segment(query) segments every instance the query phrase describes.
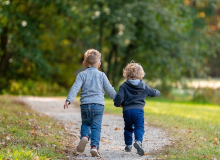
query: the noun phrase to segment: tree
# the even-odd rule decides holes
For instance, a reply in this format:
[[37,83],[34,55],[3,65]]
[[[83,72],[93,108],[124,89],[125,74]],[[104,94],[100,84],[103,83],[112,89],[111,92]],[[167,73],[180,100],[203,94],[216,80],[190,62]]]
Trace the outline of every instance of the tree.
[[[88,3],[85,1],[81,1],[76,5],[82,15],[81,22],[82,31],[85,31],[84,40],[87,44],[84,44],[85,47],[92,46],[98,49],[102,52],[102,63],[104,64],[102,69],[112,81],[113,85],[116,85],[122,77],[122,69],[132,60],[141,63],[146,71],[146,76],[148,79],[161,78],[165,84],[168,81],[176,81],[180,79],[184,76],[198,76],[204,73],[203,70],[203,62],[205,57],[212,55],[215,51],[214,47],[210,47],[210,34],[207,34],[207,30],[204,26],[196,27],[197,21],[193,8],[186,4],[181,0],[174,1],[170,0],[156,0],[152,1],[148,0],[136,1],[121,1],[123,0],[111,1],[93,0]],[[88,38],[92,41],[86,41]]]
[[[1,46],[0,55],[0,81],[6,83],[1,83],[1,88],[5,87],[10,79],[25,79],[29,78],[35,80],[42,80],[53,81],[54,77],[60,77],[64,72],[64,75],[69,73],[77,68],[75,64],[71,69],[71,63],[78,62],[78,54],[72,55],[73,52],[79,52],[78,48],[74,48],[74,42],[70,43],[68,39],[69,33],[72,29],[74,16],[72,13],[71,8],[74,4],[68,0],[56,1],[49,0],[45,1],[34,0],[24,1],[15,0],[11,1],[7,0],[2,0],[0,4],[1,13],[0,14],[1,19],[0,24],[0,42]],[[56,80],[61,83],[65,84],[64,80],[68,79],[62,78],[64,79],[57,78]],[[73,30],[76,32],[72,32],[72,36],[75,36],[77,31]],[[68,61],[68,67],[62,67]]]

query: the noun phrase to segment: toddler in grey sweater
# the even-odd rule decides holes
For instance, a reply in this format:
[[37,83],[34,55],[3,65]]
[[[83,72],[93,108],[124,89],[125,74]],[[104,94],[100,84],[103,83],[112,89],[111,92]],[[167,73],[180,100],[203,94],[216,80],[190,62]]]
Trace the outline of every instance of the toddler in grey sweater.
[[82,121],[81,130],[81,139],[77,147],[77,152],[84,152],[87,143],[91,139],[91,147],[90,152],[93,157],[99,157],[100,155],[98,151],[99,147],[101,128],[102,119],[104,111],[104,97],[105,91],[111,99],[115,99],[116,93],[105,74],[97,69],[101,66],[101,54],[97,50],[91,49],[86,51],[84,55],[83,65],[88,68],[84,71],[79,73],[77,76],[76,80],[71,88],[63,108],[68,108],[69,104],[73,102],[77,95],[81,87],[80,101],[81,103],[81,117]]

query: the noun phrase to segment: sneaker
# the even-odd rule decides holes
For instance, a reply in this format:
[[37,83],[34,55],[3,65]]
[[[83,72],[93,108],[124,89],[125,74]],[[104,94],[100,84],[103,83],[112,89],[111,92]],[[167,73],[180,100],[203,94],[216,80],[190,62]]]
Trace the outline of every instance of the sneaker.
[[92,157],[100,157],[100,155],[97,148],[95,147],[91,147],[90,152],[92,155]]
[[126,145],[125,150],[127,152],[131,152],[132,146],[133,145]]
[[88,137],[84,136],[83,139],[82,137],[77,147],[77,151],[80,152],[84,152],[86,146],[88,142]]
[[144,155],[144,151],[142,147],[142,145],[140,141],[135,141],[134,146],[137,150],[137,153],[141,156],[143,156]]

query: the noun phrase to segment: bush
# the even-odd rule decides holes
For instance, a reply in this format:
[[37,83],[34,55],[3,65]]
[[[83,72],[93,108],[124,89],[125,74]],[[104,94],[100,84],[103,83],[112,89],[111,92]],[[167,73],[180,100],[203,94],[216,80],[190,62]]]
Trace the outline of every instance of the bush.
[[194,90],[193,95],[193,99],[191,100],[202,103],[207,103],[205,102],[220,104],[220,99],[219,101],[220,95],[220,91],[217,89],[210,88],[206,87],[208,88],[198,88]]
[[38,81],[34,81],[29,79],[27,80],[20,80],[18,81],[14,80],[10,80],[9,82],[9,86],[6,88],[2,89],[1,93],[2,92],[4,94],[21,95],[30,95],[47,96],[55,96],[59,95],[59,96],[68,94],[67,93],[67,90],[63,87],[59,86],[58,83],[54,82],[53,83]]

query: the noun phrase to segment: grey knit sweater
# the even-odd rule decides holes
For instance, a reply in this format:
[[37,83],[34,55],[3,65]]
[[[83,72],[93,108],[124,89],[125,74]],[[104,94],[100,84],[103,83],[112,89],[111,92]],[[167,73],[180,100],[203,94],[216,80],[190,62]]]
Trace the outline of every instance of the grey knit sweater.
[[81,104],[89,104],[94,103],[98,104],[105,105],[104,101],[104,97],[105,91],[111,99],[114,99],[116,95],[116,93],[114,89],[110,83],[105,73],[101,72],[96,68],[95,67],[91,67],[89,68],[88,68],[84,71],[81,72],[77,75],[76,80],[72,86],[70,90],[67,98],[66,101],[68,101],[71,103],[73,102],[77,95],[81,87],[81,89],[80,100]]

